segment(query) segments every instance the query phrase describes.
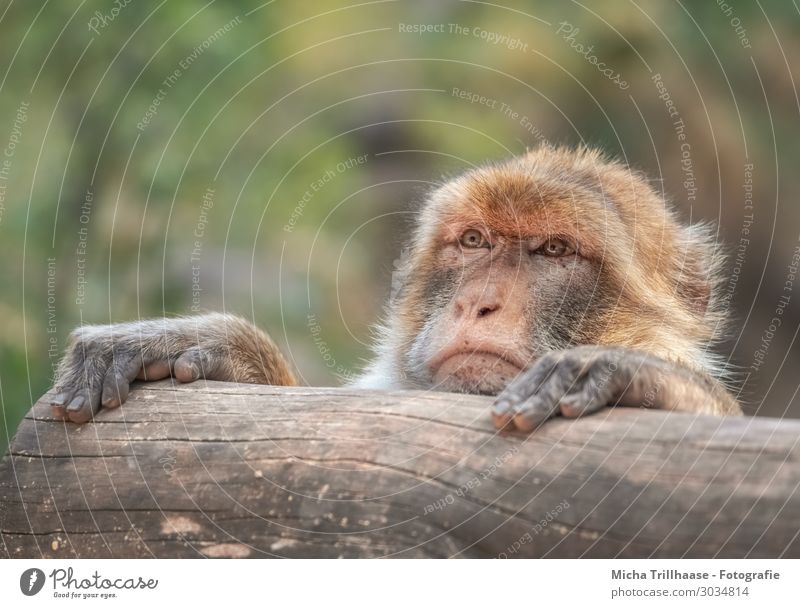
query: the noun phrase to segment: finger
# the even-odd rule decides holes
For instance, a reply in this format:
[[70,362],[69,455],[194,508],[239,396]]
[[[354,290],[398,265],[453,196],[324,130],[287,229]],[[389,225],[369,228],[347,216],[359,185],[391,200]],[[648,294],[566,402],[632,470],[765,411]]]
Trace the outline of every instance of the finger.
[[141,356],[132,354],[131,355],[115,357],[114,362],[109,369],[104,380],[101,402],[102,407],[107,408],[116,408],[126,401],[129,393],[130,384],[137,376],[142,367],[141,364]]
[[66,416],[72,422],[82,424],[87,422],[93,419],[95,413],[99,410],[101,387],[98,382],[97,386],[84,387],[78,390],[66,407]]
[[540,384],[537,391],[522,402],[514,404],[511,409],[514,426],[521,431],[529,432],[537,428],[546,421],[556,415],[559,411],[559,405],[570,389],[576,386],[573,367],[568,365],[559,365],[548,370],[548,375]]
[[515,427],[520,431],[529,432],[533,431],[558,413],[558,401],[549,393],[540,393],[532,396],[514,407],[512,420]]
[[581,396],[571,396],[560,402],[559,409],[561,414],[568,418],[578,418],[598,411],[606,406],[606,403],[594,396],[590,395],[585,395]]
[[203,372],[209,368],[209,362],[201,349],[197,348],[191,348],[180,355],[175,363],[174,370],[175,377],[181,382],[186,383],[191,382],[203,377]]
[[611,396],[611,392],[606,385],[602,385],[594,380],[590,380],[582,384],[584,385],[578,391],[572,391],[560,400],[559,408],[562,415],[569,418],[576,418],[599,411],[609,405]]
[[505,426],[513,417],[514,408],[539,391],[541,386],[554,373],[556,361],[548,359],[538,360],[532,368],[520,374],[498,396],[493,406],[492,412],[495,419],[495,424],[501,424]]
[[510,429],[514,428],[513,421],[513,415],[506,412],[498,413],[492,410],[492,415],[493,423],[496,429],[501,430],[506,429]]
[[136,378],[141,380],[150,381],[160,380],[169,377],[172,372],[172,366],[170,360],[159,360],[146,365],[137,373]]
[[60,388],[62,389],[57,389],[50,401],[51,411],[54,417],[61,419],[65,419],[66,415],[66,407],[71,401],[73,397],[74,391],[67,388]]
[[184,352],[175,362],[174,371],[175,378],[182,382],[191,382],[201,378],[210,379],[226,379],[230,375],[225,373],[226,367],[224,357],[210,354],[207,350],[200,347],[194,347]]

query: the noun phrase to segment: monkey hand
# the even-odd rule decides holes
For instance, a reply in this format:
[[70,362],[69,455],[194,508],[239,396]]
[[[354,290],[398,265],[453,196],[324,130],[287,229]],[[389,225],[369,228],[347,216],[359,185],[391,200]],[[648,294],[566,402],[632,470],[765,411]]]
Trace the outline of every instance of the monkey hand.
[[155,319],[101,326],[84,326],[72,332],[65,354],[58,367],[51,405],[54,416],[78,423],[84,423],[92,419],[101,407],[117,408],[127,399],[131,382],[136,379],[150,381],[174,376],[179,382],[190,382],[202,378],[214,380],[287,385],[295,384],[292,372],[270,338],[244,319],[229,315],[214,313],[194,317]]
[[637,350],[619,347],[582,346],[570,349],[548,353],[537,360],[530,368],[519,375],[500,393],[493,407],[493,417],[496,428],[515,428],[528,433],[558,414],[573,418],[593,413],[607,406],[619,405],[649,408],[681,410],[712,414],[737,414],[742,413],[737,403],[721,384],[680,365]]

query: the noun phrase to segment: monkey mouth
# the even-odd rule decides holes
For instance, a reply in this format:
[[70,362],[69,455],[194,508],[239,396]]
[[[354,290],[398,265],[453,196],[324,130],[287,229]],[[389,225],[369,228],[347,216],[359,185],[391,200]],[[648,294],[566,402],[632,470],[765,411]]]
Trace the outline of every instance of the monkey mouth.
[[432,374],[436,389],[448,391],[487,394],[495,394],[499,392],[527,366],[517,357],[505,351],[485,348],[467,349],[462,347],[443,350],[428,362],[428,367]]

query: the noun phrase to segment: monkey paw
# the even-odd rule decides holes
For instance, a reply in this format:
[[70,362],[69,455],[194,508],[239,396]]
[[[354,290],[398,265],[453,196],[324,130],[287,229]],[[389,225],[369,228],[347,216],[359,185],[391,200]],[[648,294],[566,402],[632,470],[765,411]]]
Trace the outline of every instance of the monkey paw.
[[595,412],[615,403],[632,378],[630,371],[636,368],[636,361],[627,356],[631,350],[596,346],[582,346],[572,349],[548,353],[537,360],[533,366],[516,377],[499,395],[493,407],[494,424],[498,428],[515,428],[528,433],[559,413],[571,419]]
[[[148,381],[157,380],[173,376],[181,382],[191,382],[200,378],[228,380],[226,360],[215,351],[200,347],[185,338],[182,331],[173,331],[145,321],[139,325],[123,324],[108,326],[86,326],[73,332],[66,352],[59,366],[53,394],[50,403],[53,414],[57,417],[77,423],[91,421],[100,408],[115,408],[124,403],[128,396],[131,382],[136,379]],[[169,331],[170,339],[164,339]]]
[[115,343],[111,335],[96,330],[99,328],[81,328],[72,333],[66,354],[60,363],[53,394],[50,402],[52,411],[55,416],[78,423],[90,421],[99,409],[101,404],[106,407],[115,407],[124,401],[128,393],[128,385],[137,375],[142,367],[141,358],[133,352],[121,347]]

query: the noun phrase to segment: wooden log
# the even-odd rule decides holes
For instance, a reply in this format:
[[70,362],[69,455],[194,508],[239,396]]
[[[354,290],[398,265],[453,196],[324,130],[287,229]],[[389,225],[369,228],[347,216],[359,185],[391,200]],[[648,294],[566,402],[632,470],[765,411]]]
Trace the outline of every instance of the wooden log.
[[0,556],[5,557],[423,557],[800,557],[800,422],[750,418],[720,418],[619,408],[575,421],[556,419],[532,435],[496,433],[488,416],[490,398],[418,391],[378,392],[347,389],[289,388],[204,382],[181,386],[164,381],[138,385],[122,409],[101,412],[95,423],[80,427],[51,419],[45,396],[24,419],[0,468]]

